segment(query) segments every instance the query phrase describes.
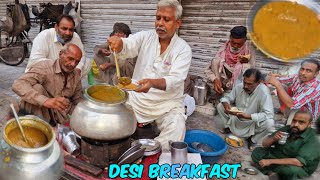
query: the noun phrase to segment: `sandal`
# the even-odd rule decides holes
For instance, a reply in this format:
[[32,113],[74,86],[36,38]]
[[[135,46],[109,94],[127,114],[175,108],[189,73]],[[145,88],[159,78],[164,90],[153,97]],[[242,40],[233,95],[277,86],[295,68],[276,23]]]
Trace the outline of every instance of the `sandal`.
[[231,132],[232,131],[228,128],[223,128],[225,129],[221,129],[220,132],[223,134],[230,134]]
[[256,147],[256,143],[252,142],[250,137],[248,140],[248,147],[249,151],[253,151]]

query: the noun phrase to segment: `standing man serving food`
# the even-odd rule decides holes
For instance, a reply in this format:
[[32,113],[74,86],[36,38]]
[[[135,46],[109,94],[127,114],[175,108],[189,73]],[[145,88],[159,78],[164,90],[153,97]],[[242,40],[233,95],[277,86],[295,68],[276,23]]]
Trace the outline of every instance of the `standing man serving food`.
[[128,104],[134,110],[138,123],[150,123],[155,121],[161,133],[156,139],[161,143],[164,150],[169,149],[167,140],[180,141],[184,140],[185,130],[185,124],[186,116],[182,107],[184,82],[190,66],[192,54],[191,49],[188,44],[175,33],[181,24],[182,7],[177,0],[162,0],[158,2],[156,15],[155,30],[145,31],[139,32],[126,38],[122,38],[115,36],[108,38],[108,42],[112,48],[118,53],[119,58],[132,58],[138,56],[133,76],[133,79],[138,80],[141,87],[135,92],[130,92]]

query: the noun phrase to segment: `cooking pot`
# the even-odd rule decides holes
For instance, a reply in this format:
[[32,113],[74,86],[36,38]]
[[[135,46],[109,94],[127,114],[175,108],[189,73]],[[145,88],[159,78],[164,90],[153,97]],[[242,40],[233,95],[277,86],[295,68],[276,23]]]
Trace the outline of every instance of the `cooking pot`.
[[[99,84],[88,87],[86,90],[85,88],[84,97],[85,100],[81,102],[76,106],[74,110],[71,118],[70,125],[74,132],[81,136],[97,140],[116,140],[125,138],[131,136],[135,132],[137,124],[133,111],[125,107],[125,103],[128,98],[128,93],[116,87],[105,84]],[[107,101],[93,98],[93,94],[99,91],[104,91],[102,90],[108,91],[116,92],[116,94],[109,94],[107,93],[103,96],[114,96],[116,95],[120,97],[118,100]]]
[[13,130],[18,127],[14,118],[8,121],[2,130],[2,135],[0,139],[0,179],[20,180],[21,179],[28,180],[41,179],[52,180],[59,179],[62,172],[63,166],[63,155],[61,152],[59,144],[57,143],[55,134],[53,130],[49,124],[42,120],[37,118],[27,116],[19,117],[21,122],[22,126],[26,126],[38,129],[47,137],[48,143],[42,147],[36,148],[26,148],[13,144],[9,138],[8,139],[8,134]]

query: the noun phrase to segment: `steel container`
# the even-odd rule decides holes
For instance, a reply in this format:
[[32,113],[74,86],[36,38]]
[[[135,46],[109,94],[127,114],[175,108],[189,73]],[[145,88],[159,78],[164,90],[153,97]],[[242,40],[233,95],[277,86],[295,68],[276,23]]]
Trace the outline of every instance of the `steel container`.
[[208,90],[206,82],[202,79],[197,79],[195,83],[194,93],[193,96],[195,100],[196,105],[205,105],[207,102],[207,94]]
[[[116,140],[125,138],[131,136],[135,132],[137,124],[133,111],[125,107],[125,103],[128,98],[128,93],[116,87],[105,84],[99,84],[88,87],[85,91],[84,96],[85,100],[79,103],[75,108],[73,112],[70,124],[73,131],[77,134],[81,136],[97,140]],[[119,93],[123,93],[123,97],[120,101],[114,102],[109,102],[101,101],[91,97],[91,94],[99,90],[101,88],[115,88],[119,90]]]
[[19,118],[21,122],[22,126],[27,126],[31,127],[36,128],[44,133],[48,140],[48,143],[44,146],[37,148],[26,148],[13,144],[8,138],[8,134],[14,129],[18,127],[14,118],[8,121],[2,130],[2,136],[0,142],[0,179],[21,180],[32,180],[39,179],[54,180],[59,179],[63,169],[63,155],[60,148],[59,144],[57,143],[55,134],[52,128],[49,124],[42,120],[28,117],[24,116]]

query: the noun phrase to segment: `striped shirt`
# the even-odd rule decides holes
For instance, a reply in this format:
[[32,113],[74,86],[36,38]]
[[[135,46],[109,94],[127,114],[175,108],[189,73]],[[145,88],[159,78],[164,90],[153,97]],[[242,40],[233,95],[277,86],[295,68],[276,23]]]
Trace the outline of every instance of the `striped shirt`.
[[315,78],[310,81],[304,83],[300,82],[298,75],[294,75],[292,76],[282,77],[278,80],[282,83],[287,83],[291,84],[291,89],[293,93],[292,100],[293,98],[293,105],[291,109],[296,109],[305,108],[309,110],[312,113],[313,119],[317,119],[318,116],[319,118],[320,106],[320,83],[319,79]]

